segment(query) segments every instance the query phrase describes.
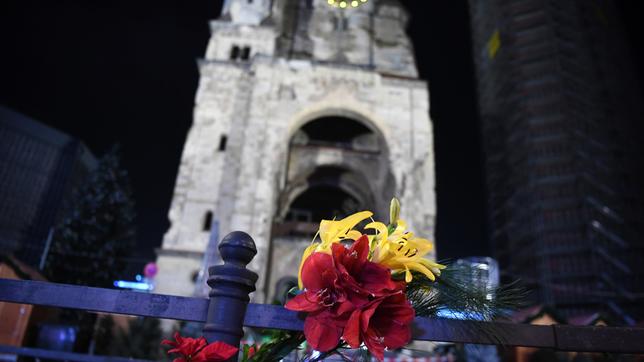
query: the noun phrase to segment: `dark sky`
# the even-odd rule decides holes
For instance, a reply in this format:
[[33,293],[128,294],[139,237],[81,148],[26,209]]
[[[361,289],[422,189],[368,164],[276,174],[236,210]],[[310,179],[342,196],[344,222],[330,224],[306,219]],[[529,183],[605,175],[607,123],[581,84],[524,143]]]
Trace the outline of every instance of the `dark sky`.
[[[168,225],[167,214],[183,143],[192,119],[192,110],[198,77],[196,59],[203,55],[208,37],[208,20],[218,17],[221,0],[159,0],[63,1],[3,0],[0,5],[0,103],[83,140],[98,156],[114,143],[121,143],[125,167],[130,173],[137,204],[140,243],[139,256],[153,259],[153,248],[158,246]],[[440,259],[489,253],[485,232],[484,197],[479,134],[476,112],[467,7],[464,1],[405,1],[413,17],[408,30],[415,46],[420,76],[429,81],[431,97],[431,115],[434,122],[438,205],[437,245]]]

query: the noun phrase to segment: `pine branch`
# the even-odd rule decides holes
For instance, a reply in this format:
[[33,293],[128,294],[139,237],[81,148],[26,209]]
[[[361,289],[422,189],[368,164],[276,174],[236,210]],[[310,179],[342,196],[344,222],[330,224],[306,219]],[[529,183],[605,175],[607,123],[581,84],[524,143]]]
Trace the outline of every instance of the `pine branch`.
[[417,316],[435,316],[441,311],[455,311],[463,314],[466,319],[487,320],[493,320],[506,315],[510,312],[524,306],[524,301],[527,291],[516,282],[490,289],[482,289],[478,284],[473,284],[469,278],[469,269],[451,265],[433,282],[420,273],[415,273],[412,282],[407,285],[407,297],[415,308]]
[[259,350],[248,360],[254,362],[279,362],[286,356],[301,345],[305,340],[304,334],[301,332],[287,331],[279,331],[272,341],[271,341],[262,345]]
[[[513,311],[525,306],[526,289],[520,286],[518,282],[500,286],[490,290],[473,283],[470,278],[470,269],[453,265],[449,265],[434,282],[418,272],[414,274],[412,282],[407,285],[407,297],[414,308],[417,316],[426,317],[435,316],[442,312],[452,314],[454,318],[471,320],[488,321],[507,316]],[[503,338],[493,329],[487,328],[487,324],[475,324],[476,332],[485,334],[503,345]]]

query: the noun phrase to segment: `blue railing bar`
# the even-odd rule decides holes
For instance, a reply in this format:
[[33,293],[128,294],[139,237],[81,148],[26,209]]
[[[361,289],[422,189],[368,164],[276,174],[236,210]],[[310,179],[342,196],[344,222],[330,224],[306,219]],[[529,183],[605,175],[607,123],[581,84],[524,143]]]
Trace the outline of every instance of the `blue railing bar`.
[[4,279],[0,278],[0,301],[38,305],[63,308],[80,309],[89,311],[131,315],[200,322],[205,322],[208,306],[208,299],[175,296],[81,286],[35,281]]
[[153,362],[149,360],[136,359],[121,357],[83,354],[70,352],[50,350],[34,348],[7,346],[5,345],[0,345],[0,353],[12,354],[15,355],[49,359],[61,361],[82,362]]
[[[631,353],[644,353],[644,328],[620,327],[589,327],[560,325],[546,326],[497,322],[483,322],[436,318],[425,318],[417,317],[414,324],[414,339],[462,343],[491,344],[551,348],[560,350],[577,351]],[[208,299],[183,297],[51,283],[35,281],[0,279],[0,301],[87,310],[92,311],[201,322],[205,322],[207,313]],[[302,315],[279,306],[264,304],[248,304],[243,326],[301,331],[303,327]]]
[[[556,346],[552,328],[548,326],[538,326],[526,324],[495,322],[482,322],[440,318],[428,318],[416,317],[413,329],[415,340],[424,340],[442,342],[517,345],[535,347],[553,348]],[[286,310],[282,306],[263,304],[249,304],[246,314],[244,325],[250,327],[281,329],[303,331],[304,320],[295,312]],[[480,333],[484,330],[488,333]]]

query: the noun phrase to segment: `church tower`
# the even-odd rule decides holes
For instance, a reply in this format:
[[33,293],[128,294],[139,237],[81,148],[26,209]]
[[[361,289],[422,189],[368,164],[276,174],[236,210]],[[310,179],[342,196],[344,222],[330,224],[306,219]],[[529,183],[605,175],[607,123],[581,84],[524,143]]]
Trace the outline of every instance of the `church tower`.
[[251,266],[260,276],[254,301],[270,302],[292,286],[302,252],[315,234],[319,220],[342,216],[365,209],[374,210],[378,219],[387,220],[389,200],[396,195],[403,205],[402,216],[416,234],[433,238],[435,219],[435,193],[432,125],[429,116],[429,97],[427,83],[418,78],[411,42],[405,32],[408,14],[396,0],[347,1],[345,8],[332,6],[328,0],[227,0],[218,19],[210,22],[211,34],[205,57],[199,62],[200,82],[196,97],[193,123],[186,140],[169,215],[171,226],[165,235],[158,259],[157,293],[189,295],[200,289],[199,270],[218,261],[205,258],[213,255],[218,241],[229,232],[239,230],[249,233],[257,243],[258,253]]

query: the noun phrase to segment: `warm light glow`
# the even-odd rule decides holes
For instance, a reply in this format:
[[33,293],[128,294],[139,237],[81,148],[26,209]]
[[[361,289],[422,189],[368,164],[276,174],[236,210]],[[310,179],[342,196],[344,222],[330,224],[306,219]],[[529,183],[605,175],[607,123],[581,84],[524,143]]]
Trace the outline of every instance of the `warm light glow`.
[[349,7],[356,8],[367,2],[369,0],[327,0],[328,5],[338,8],[345,9]]

